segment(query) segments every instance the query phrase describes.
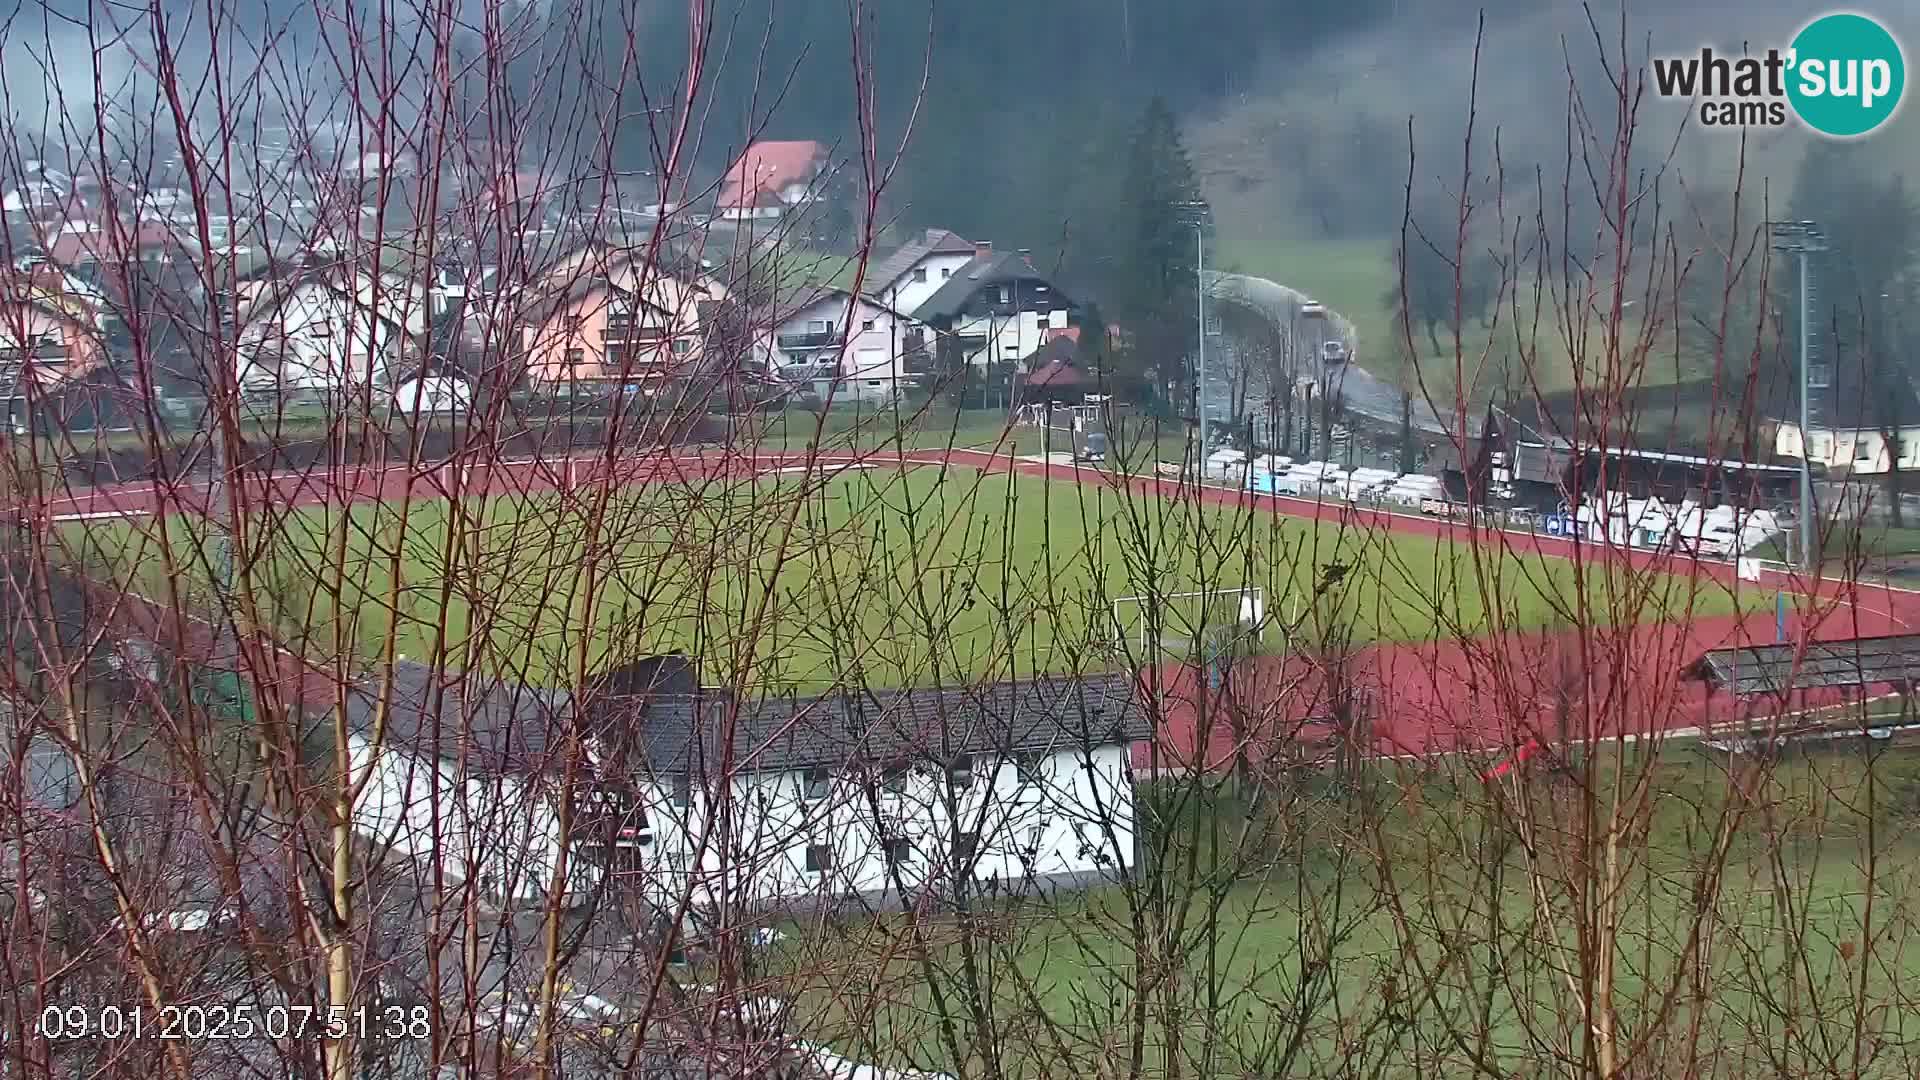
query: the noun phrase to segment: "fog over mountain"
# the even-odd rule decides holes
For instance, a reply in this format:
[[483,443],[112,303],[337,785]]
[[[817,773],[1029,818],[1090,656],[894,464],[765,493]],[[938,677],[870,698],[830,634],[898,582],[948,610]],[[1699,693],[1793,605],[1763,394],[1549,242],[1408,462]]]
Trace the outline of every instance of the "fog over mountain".
[[[1718,1],[1627,6],[1519,0],[1493,3],[1311,0],[1285,7],[1234,0],[985,0],[963,5],[901,0],[857,9],[881,156],[889,157],[913,120],[911,146],[886,202],[902,224],[950,226],[975,235],[1019,235],[1037,249],[1072,247],[1078,193],[1149,99],[1163,96],[1181,118],[1208,197],[1274,235],[1397,228],[1411,122],[1419,185],[1456,186],[1480,21],[1476,131],[1490,173],[1495,135],[1510,178],[1566,159],[1570,70],[1592,110],[1606,105],[1606,67],[1710,44],[1726,50],[1783,42],[1809,14],[1803,4]],[[709,177],[753,137],[822,139],[848,155],[857,136],[852,24],[841,0],[726,0],[713,4],[563,0],[500,4],[483,0],[346,8],[286,0],[219,5],[165,4],[163,22],[118,5],[58,0],[17,4],[0,27],[4,106],[16,131],[74,144],[103,120],[111,132],[173,128],[155,93],[161,29],[165,28],[183,108],[203,144],[223,129],[299,128],[320,143],[389,145],[419,136],[424,81],[445,77],[458,93],[446,138],[514,143],[532,158],[643,170],[658,164],[661,120],[683,99],[694,42],[705,44],[691,146]],[[1643,162],[1704,176],[1728,170],[1740,141],[1719,131],[1679,134],[1685,111],[1654,100],[1649,87],[1639,105]],[[1799,153],[1796,133],[1753,133],[1746,152],[1782,180]],[[1879,5],[1895,29],[1920,33],[1907,5]]]

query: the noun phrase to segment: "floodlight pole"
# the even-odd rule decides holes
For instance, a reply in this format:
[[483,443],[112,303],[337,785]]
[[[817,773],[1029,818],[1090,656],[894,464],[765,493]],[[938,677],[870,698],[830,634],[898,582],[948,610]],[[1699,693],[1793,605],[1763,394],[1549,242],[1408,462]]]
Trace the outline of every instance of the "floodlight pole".
[[1826,250],[1825,238],[1817,224],[1811,221],[1768,223],[1775,250],[1796,255],[1798,276],[1799,355],[1798,359],[1800,455],[1801,467],[1799,501],[1800,560],[1803,571],[1811,574],[1817,564],[1814,551],[1814,516],[1811,480],[1811,299],[1809,255]]
[[1196,393],[1199,422],[1198,444],[1202,482],[1204,482],[1208,458],[1208,427],[1205,413],[1206,383],[1206,336],[1204,270],[1204,218],[1195,225],[1196,249],[1196,287],[1198,334],[1196,372]]
[[1196,307],[1197,327],[1196,382],[1194,398],[1198,427],[1199,480],[1204,483],[1208,457],[1208,434],[1205,410],[1206,386],[1206,340],[1204,262],[1204,240],[1210,209],[1206,202],[1199,200],[1176,202],[1175,207],[1192,215],[1191,223],[1195,231],[1196,251]]

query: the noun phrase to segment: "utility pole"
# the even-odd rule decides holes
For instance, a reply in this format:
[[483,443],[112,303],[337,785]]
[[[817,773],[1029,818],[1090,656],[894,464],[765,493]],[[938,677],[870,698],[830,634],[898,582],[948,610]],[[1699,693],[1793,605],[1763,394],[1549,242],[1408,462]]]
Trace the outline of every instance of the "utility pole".
[[1811,483],[1811,457],[1812,391],[1828,384],[1823,368],[1816,383],[1811,330],[1812,298],[1809,256],[1827,250],[1826,240],[1818,225],[1811,221],[1768,223],[1773,249],[1797,256],[1798,283],[1799,355],[1798,361],[1800,452],[1801,467],[1799,511],[1800,561],[1803,570],[1810,575],[1818,564],[1815,551],[1814,504]]

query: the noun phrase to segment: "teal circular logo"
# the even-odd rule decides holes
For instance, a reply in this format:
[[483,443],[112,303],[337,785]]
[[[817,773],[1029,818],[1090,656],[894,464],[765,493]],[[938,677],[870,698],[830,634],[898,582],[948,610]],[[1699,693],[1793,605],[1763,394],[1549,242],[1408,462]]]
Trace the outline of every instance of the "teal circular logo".
[[1790,51],[1787,96],[1801,120],[1818,132],[1834,137],[1847,138],[1865,135],[1885,123],[1898,108],[1905,90],[1904,56],[1893,35],[1871,18],[1853,13],[1835,13],[1813,20],[1795,36]]

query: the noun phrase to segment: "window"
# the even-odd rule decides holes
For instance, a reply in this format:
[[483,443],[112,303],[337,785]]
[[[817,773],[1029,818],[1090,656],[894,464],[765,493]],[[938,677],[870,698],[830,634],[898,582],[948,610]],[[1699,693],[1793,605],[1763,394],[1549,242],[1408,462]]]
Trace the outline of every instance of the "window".
[[955,860],[956,866],[963,868],[970,866],[976,859],[979,846],[979,833],[969,831],[958,834],[955,838]]
[[862,321],[861,327],[862,331],[873,331],[876,327],[876,320],[870,319]]
[[1037,753],[1023,753],[1015,757],[1014,762],[1017,783],[1019,787],[1036,786],[1044,783],[1045,755]]
[[673,776],[671,800],[672,805],[679,807],[685,807],[691,804],[691,778],[689,774],[680,773]]
[[583,329],[585,324],[585,320],[584,316],[578,315],[569,315],[565,317],[565,329],[570,333],[577,333]]
[[579,349],[568,349],[565,354],[565,365],[570,368],[581,366],[584,361],[584,351]]
[[[913,275],[913,281],[917,283],[925,283],[928,279],[928,271],[925,267],[914,268]],[[944,277],[947,271],[943,271]]]
[[830,773],[826,768],[813,768],[806,770],[804,778],[804,798],[810,801],[822,800],[827,797],[829,791]]
[[904,765],[890,765],[883,770],[881,783],[882,789],[885,793],[896,795],[903,794],[907,788],[909,775],[909,768]]
[[826,320],[809,320],[808,325],[808,333],[813,334],[823,334],[829,332],[829,322]]
[[942,268],[940,272],[941,279],[944,280],[951,278],[951,268]]
[[807,847],[805,857],[805,870],[810,873],[824,873],[831,869],[833,864],[833,854],[831,849],[828,845],[820,844],[812,844]]
[[997,288],[997,299],[999,303],[1005,304],[1010,302],[1010,291],[1009,287],[1004,285]]
[[692,352],[694,344],[693,340],[689,338],[675,338],[671,344],[672,355],[683,356]]
[[867,380],[866,385],[867,387],[876,389],[882,386],[882,380]]
[[669,851],[667,861],[670,869],[677,872],[683,872],[687,870],[689,863],[689,853],[684,849]]
[[896,867],[904,865],[909,862],[913,854],[913,850],[910,842],[903,839],[891,839],[884,842],[885,859],[888,867]]
[[639,849],[631,846],[619,845],[606,852],[603,861],[608,872],[617,875],[636,875],[644,871],[644,861]]
[[1041,849],[1042,841],[1045,829],[1043,825],[1035,825],[1028,830],[1027,844],[1024,850],[1028,860],[1036,859]]
[[971,785],[973,777],[972,772],[973,766],[971,756],[963,754],[953,760],[948,767],[948,779],[954,787],[966,787]]

